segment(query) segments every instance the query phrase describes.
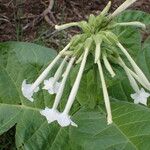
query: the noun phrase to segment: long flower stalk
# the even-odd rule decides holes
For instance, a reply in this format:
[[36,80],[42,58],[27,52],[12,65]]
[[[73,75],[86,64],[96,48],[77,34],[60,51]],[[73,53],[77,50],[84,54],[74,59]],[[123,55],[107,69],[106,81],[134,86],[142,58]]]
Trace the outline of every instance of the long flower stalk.
[[150,91],[150,88],[146,86],[136,73],[129,68],[127,66],[121,58],[119,56],[118,61],[119,65],[125,69],[128,71],[126,72],[129,72],[136,81],[140,83],[143,87]]
[[125,64],[120,57],[120,64],[123,68],[125,71],[130,82],[130,84],[136,93],[137,92],[140,90],[138,85],[130,72]]
[[102,85],[103,94],[104,96],[104,100],[106,108],[107,114],[107,121],[108,125],[112,123],[113,121],[112,120],[112,116],[110,102],[107,89],[105,81],[103,72],[100,60],[97,62],[98,66],[99,72]]
[[89,50],[89,48],[86,48],[84,53],[83,60],[82,60],[80,68],[76,79],[73,86],[67,102],[67,103],[63,112],[67,114],[68,114],[70,110],[75,99],[75,97],[77,93],[80,83],[84,69],[86,63],[87,57]]
[[75,26],[78,26],[78,22],[71,22],[73,23],[69,23],[61,25],[55,25],[55,29],[60,31],[61,30],[67,29],[67,28]]
[[70,71],[75,60],[75,57],[72,57],[70,60],[65,72],[63,76],[63,77],[60,88],[59,87],[59,91],[56,96],[54,101],[53,108],[53,109],[57,109],[58,104],[59,104],[61,98],[65,87],[66,81]]
[[61,57],[63,53],[64,52],[68,50],[71,44],[72,43],[69,43],[55,58],[49,65],[41,74],[32,85],[31,89],[33,90],[43,81],[50,71],[58,61]]
[[146,86],[150,88],[150,84],[148,80],[144,74],[141,70],[137,65],[130,55],[127,51],[122,45],[122,44],[118,42],[117,45],[126,56],[131,64],[135,71],[139,77],[143,82]]
[[146,25],[143,23],[136,21],[132,22],[127,22],[117,23],[114,25],[115,27],[118,26],[130,26],[139,27],[143,29],[144,31],[146,29]]
[[96,45],[95,54],[95,61],[94,61],[96,64],[99,59],[101,54],[101,48],[102,40],[100,36],[98,35],[99,36],[95,36],[93,37]]
[[112,68],[107,58],[106,54],[103,54],[102,58],[103,57],[104,64],[109,73],[110,73],[111,77],[114,77],[115,75],[115,73]]
[[57,70],[54,76],[54,81],[53,79],[52,85],[54,85],[59,79],[62,74],[63,69],[66,62],[69,57],[67,56],[66,56]]
[[125,10],[135,2],[138,0],[126,0],[123,4],[118,7],[110,16],[110,18],[114,18],[115,17]]

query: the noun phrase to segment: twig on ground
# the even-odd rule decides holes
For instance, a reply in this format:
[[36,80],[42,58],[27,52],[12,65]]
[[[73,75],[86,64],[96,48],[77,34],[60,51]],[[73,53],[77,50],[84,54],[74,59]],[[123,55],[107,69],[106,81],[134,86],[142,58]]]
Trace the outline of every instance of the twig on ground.
[[43,20],[43,17],[45,19],[47,23],[51,25],[55,25],[57,23],[55,18],[51,10],[52,10],[52,9],[54,5],[54,0],[49,0],[49,4],[48,8],[44,10],[42,14],[38,15],[33,21],[29,23],[25,26],[24,25],[23,30],[25,30],[30,27],[32,27],[36,25]]

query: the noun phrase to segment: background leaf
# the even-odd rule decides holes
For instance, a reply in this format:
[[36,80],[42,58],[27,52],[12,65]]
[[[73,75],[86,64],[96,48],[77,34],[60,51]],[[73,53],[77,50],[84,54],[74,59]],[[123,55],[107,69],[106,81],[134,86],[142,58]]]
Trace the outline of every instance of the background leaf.
[[[70,136],[72,141],[74,141],[74,144],[81,146],[82,149],[87,150],[138,150],[148,150],[150,146],[149,140],[150,138],[150,111],[148,108],[141,106],[124,102],[114,102],[116,103],[112,103],[113,124],[108,126],[106,123],[105,115],[103,111],[104,110],[99,109],[91,110],[85,109],[81,109],[74,117],[79,126],[78,128],[72,128],[70,132]],[[74,145],[73,144],[72,149],[74,149]]]
[[55,57],[56,53],[51,49],[32,44],[20,42],[8,42],[0,44],[0,53],[1,51],[0,60],[0,134],[6,131],[17,123],[16,128],[16,145],[18,149],[30,149],[37,150],[46,149],[44,150],[53,149],[59,148],[69,149],[69,146],[67,142],[68,134],[67,130],[62,128],[62,129],[57,125],[55,123],[51,125],[48,124],[45,118],[40,115],[39,111],[46,106],[50,106],[53,101],[53,97],[51,97],[45,91],[41,91],[34,95],[35,102],[33,103],[30,102],[22,96],[21,87],[22,81],[26,78],[29,83],[33,82],[42,71],[49,62]]

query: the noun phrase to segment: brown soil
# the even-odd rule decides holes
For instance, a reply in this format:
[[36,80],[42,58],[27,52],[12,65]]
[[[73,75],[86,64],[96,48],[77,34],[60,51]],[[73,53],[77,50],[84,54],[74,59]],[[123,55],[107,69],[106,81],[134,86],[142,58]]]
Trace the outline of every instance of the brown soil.
[[[36,38],[38,37],[39,29],[40,28],[41,30],[41,23],[44,27],[43,32],[49,29],[51,29],[51,25],[49,25],[43,20],[39,23],[35,25],[29,26],[29,28],[24,31],[22,30],[24,26],[25,26],[30,22],[31,22],[41,14],[48,5],[48,0],[0,0],[0,41],[18,40],[23,41],[32,41]],[[63,22],[68,22],[80,20],[86,18],[89,14],[94,13],[94,14],[103,9],[106,4],[107,4],[108,0],[60,0],[56,0],[55,3],[53,10],[54,16],[58,24],[60,24]],[[141,10],[146,12],[150,12],[150,0],[139,0],[139,1],[135,3],[132,7],[132,9],[136,9]],[[124,0],[112,0],[113,4],[111,10],[111,11],[117,8],[123,1]]]

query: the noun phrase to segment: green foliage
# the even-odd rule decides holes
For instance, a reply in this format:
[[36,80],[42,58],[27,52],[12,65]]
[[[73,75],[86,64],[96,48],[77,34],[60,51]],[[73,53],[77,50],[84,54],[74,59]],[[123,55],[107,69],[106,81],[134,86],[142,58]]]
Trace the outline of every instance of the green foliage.
[[[78,128],[73,127],[61,128],[55,123],[48,124],[46,119],[38,112],[46,106],[51,106],[54,97],[49,95],[48,93],[42,90],[34,95],[35,102],[31,103],[25,98],[23,96],[21,92],[21,85],[23,80],[25,79],[29,82],[33,82],[46,66],[56,55],[56,54],[53,50],[33,44],[18,42],[8,42],[0,44],[0,134],[5,132],[15,125],[16,125],[16,147],[20,150],[100,150],[148,150],[150,147],[150,112],[149,108],[142,106],[133,104],[130,99],[131,89],[125,75],[120,68],[116,68],[117,76],[112,80],[108,74],[107,77],[107,82],[109,86],[109,91],[112,103],[113,124],[108,126],[106,120],[105,110],[102,103],[102,97],[99,77],[97,74],[97,68],[89,62],[86,67],[79,91],[77,96],[77,100],[72,110],[73,120],[78,124]],[[150,38],[147,39],[143,45],[141,45],[141,37],[139,32],[134,32],[138,29],[124,28],[118,28],[115,32],[119,34],[121,30],[120,39],[129,50],[130,53],[137,58],[137,61],[150,80]],[[134,18],[149,24],[150,16],[144,13],[135,11],[129,11],[118,17],[118,21],[129,21],[134,19]],[[68,91],[70,91],[71,85],[69,85],[74,79],[75,73],[71,75],[71,79],[68,83],[67,89],[63,97],[63,101],[60,106],[60,110],[64,106]],[[94,73],[96,78],[92,78]],[[55,69],[50,73],[53,74],[53,73]]]

